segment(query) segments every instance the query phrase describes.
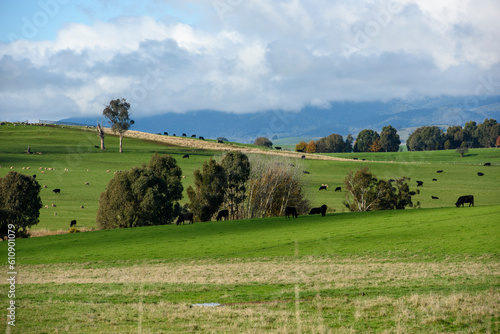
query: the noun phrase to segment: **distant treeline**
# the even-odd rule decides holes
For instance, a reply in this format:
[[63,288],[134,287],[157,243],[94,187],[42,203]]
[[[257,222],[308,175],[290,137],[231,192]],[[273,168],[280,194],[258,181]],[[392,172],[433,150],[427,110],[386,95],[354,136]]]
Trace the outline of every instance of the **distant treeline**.
[[[472,148],[481,148],[500,147],[500,125],[495,119],[485,119],[484,123],[478,124],[473,121],[467,122],[464,127],[457,125],[448,127],[446,133],[437,126],[424,126],[416,129],[409,137],[407,141],[407,146],[409,151],[422,151],[431,150],[454,149],[461,147]],[[302,141],[296,145],[296,151],[312,153],[371,152],[397,152],[400,148],[401,141],[396,129],[390,125],[383,128],[380,134],[373,130],[369,129],[362,130],[354,141],[351,133],[347,136],[345,142],[341,135],[337,134],[332,134],[315,141],[306,142]]]

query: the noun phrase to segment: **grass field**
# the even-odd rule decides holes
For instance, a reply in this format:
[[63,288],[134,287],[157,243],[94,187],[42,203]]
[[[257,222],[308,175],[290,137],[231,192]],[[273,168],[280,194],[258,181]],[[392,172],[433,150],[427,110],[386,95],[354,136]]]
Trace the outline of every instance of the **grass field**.
[[[186,333],[374,333],[497,333],[500,329],[500,211],[499,168],[454,163],[455,158],[447,152],[431,152],[419,155],[408,153],[403,163],[356,161],[296,161],[305,171],[306,191],[314,205],[328,204],[330,210],[326,217],[302,215],[297,218],[273,218],[173,225],[68,234],[16,240],[16,327],[7,327],[5,315],[0,326],[14,333]],[[125,138],[123,155],[117,152],[118,139],[106,136],[107,153],[94,148],[98,141],[94,133],[66,128],[26,127],[0,127],[0,177],[11,170],[36,175],[40,184],[49,186],[40,195],[50,209],[42,209],[38,229],[67,229],[71,219],[78,219],[78,226],[94,227],[99,196],[116,170],[123,170],[148,162],[154,152],[174,155],[183,171],[185,188],[192,183],[192,172],[205,161],[222,152],[196,150]],[[377,176],[383,178],[411,177],[411,182],[422,179],[424,186],[413,200],[421,203],[422,209],[352,213],[342,212],[344,192],[333,192],[334,186],[341,186],[347,171],[367,164]],[[498,162],[497,149],[482,151],[471,150],[471,160]],[[472,193],[476,199],[476,207],[456,208],[453,204],[458,196]],[[7,313],[9,284],[1,284],[0,303]],[[7,242],[1,242],[1,262],[7,261]],[[28,145],[42,156],[22,153]],[[217,307],[191,306],[199,303],[220,303]],[[322,182],[330,184],[329,191],[317,191]],[[0,279],[6,283],[8,269],[5,264]],[[42,174],[38,167],[56,168]],[[62,188],[61,195],[53,194],[52,188]],[[482,177],[477,177],[478,170],[486,174]],[[186,152],[191,159],[181,159]],[[374,153],[372,160],[382,160]],[[440,197],[433,201],[431,195]]]

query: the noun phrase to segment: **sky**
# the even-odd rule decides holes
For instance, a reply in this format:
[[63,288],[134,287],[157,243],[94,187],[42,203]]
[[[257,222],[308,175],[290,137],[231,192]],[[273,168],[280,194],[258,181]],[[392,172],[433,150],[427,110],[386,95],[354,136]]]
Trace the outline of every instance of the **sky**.
[[194,110],[215,110],[238,113],[272,110],[297,111],[307,106],[326,108],[334,101],[387,101],[393,99],[411,100],[442,96],[475,96],[500,95],[500,3],[496,0],[404,0],[398,1],[360,0],[154,0],[132,1],[106,0],[0,0],[0,119],[9,121],[30,120],[57,120],[69,117],[92,117],[100,115],[111,99],[124,98],[132,105],[131,113],[137,118],[172,112],[184,112]]

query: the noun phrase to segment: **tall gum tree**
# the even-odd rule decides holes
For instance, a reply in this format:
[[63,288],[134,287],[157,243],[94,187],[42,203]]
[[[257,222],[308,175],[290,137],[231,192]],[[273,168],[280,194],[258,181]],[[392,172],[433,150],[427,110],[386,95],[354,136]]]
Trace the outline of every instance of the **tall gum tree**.
[[119,152],[123,153],[122,146],[123,137],[126,131],[134,124],[134,120],[131,120],[129,111],[130,107],[130,103],[126,102],[126,100],[122,98],[122,99],[111,100],[109,104],[105,108],[103,111],[103,116],[107,118],[111,122],[112,126],[111,128],[113,132],[118,133],[120,138],[119,147]]

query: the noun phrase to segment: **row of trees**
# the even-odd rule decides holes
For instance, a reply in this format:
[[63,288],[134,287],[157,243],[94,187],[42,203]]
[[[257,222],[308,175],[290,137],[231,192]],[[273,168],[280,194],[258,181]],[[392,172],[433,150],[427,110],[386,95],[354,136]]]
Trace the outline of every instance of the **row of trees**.
[[383,128],[381,133],[379,135],[376,131],[369,129],[365,129],[360,132],[355,141],[350,133],[347,137],[345,141],[341,135],[337,134],[332,134],[315,141],[310,141],[308,144],[303,141],[296,144],[296,152],[319,153],[323,153],[358,152],[377,152],[381,151],[388,152],[398,152],[401,141],[396,129],[390,125]]
[[495,119],[486,119],[483,123],[478,124],[473,121],[467,122],[464,127],[460,126],[452,126],[448,127],[446,132],[435,126],[427,126],[416,129],[409,137],[407,141],[408,149],[412,151],[419,151],[434,150],[464,148],[477,148],[482,147],[487,148],[500,146],[500,125]]

